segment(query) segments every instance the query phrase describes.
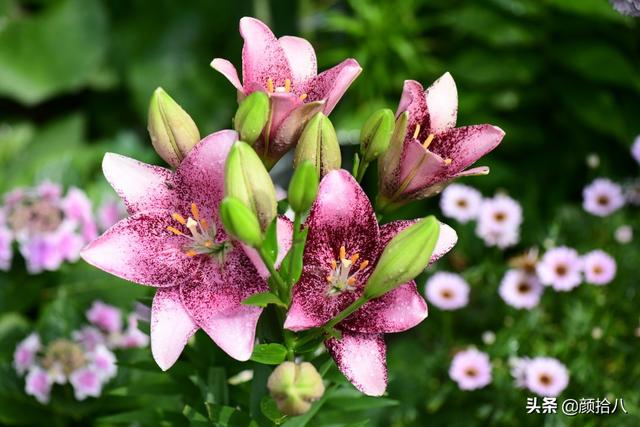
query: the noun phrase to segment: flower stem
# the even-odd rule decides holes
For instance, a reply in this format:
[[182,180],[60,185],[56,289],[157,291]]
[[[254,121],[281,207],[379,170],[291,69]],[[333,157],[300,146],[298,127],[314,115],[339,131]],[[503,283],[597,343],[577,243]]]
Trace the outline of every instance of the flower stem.
[[282,278],[279,273],[275,268],[274,263],[269,254],[261,247],[258,251],[261,258],[268,270],[272,278],[273,278],[277,285],[275,289],[270,290],[280,297],[282,297],[281,293],[286,288],[286,284]]
[[360,183],[364,177],[366,171],[369,165],[369,163],[364,161],[361,161],[358,166],[356,177],[357,182]]

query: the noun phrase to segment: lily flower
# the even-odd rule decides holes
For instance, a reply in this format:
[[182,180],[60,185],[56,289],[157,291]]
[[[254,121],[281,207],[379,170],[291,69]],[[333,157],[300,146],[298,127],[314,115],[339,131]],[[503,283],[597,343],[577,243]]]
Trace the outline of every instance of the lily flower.
[[[323,326],[362,295],[364,287],[387,243],[398,233],[414,221],[397,221],[379,226],[374,211],[368,198],[352,176],[345,170],[336,170],[328,173],[321,181],[317,198],[312,207],[306,223],[309,230],[303,257],[303,271],[299,282],[294,286],[292,304],[284,325],[289,330],[298,331]],[[384,393],[387,379],[384,334],[404,331],[420,323],[427,315],[427,305],[418,292],[414,281],[410,281],[381,296],[366,303],[335,326],[342,334],[342,339],[330,338],[325,341],[326,346],[341,371],[359,390],[369,395],[380,395]],[[443,223],[440,228],[440,235],[430,262],[437,260],[452,248],[458,239],[455,231]]]
[[504,133],[500,128],[488,124],[468,126],[456,128],[458,100],[455,82],[449,73],[445,73],[425,91],[419,82],[411,80],[405,81],[402,96],[396,114],[399,118],[404,112],[408,113],[405,133],[402,138],[394,141],[389,149],[380,159],[380,207],[400,205],[410,200],[422,199],[437,194],[450,182],[458,177],[476,175],[485,175],[489,173],[489,168],[485,166],[466,169],[495,148],[502,140]]
[[314,49],[308,41],[302,38],[290,36],[276,38],[268,26],[255,18],[245,17],[240,20],[240,32],[244,40],[242,55],[242,84],[233,64],[226,59],[216,58],[211,62],[211,66],[225,76],[238,91],[239,100],[255,91],[264,91],[269,95],[271,103],[271,116],[260,139],[254,143],[254,147],[269,169],[295,144],[305,123],[316,113],[323,112],[326,116],[330,113],[348,88],[362,70],[357,61],[351,58],[317,75],[317,62]]
[[[153,356],[160,368],[166,370],[176,361],[190,337],[199,328],[203,329],[219,347],[235,359],[248,360],[252,352],[260,308],[241,304],[249,295],[268,290],[266,268],[252,261],[240,243],[230,240],[222,227],[217,209],[223,197],[224,166],[230,147],[239,139],[236,131],[224,130],[210,135],[199,142],[180,164],[175,172],[111,153],[104,155],[103,170],[106,178],[124,201],[130,216],[118,222],[83,250],[82,256],[87,262],[120,278],[157,288],[152,306],[151,321],[151,344]],[[291,244],[291,225],[281,220],[278,225],[278,236],[285,254]]]

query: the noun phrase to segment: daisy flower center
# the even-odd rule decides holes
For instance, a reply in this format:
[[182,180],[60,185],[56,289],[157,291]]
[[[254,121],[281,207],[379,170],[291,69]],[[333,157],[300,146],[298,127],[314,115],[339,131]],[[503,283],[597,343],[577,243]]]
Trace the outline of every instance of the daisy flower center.
[[478,374],[477,370],[475,368],[471,367],[470,367],[465,370],[465,375],[469,377],[476,377]]
[[447,299],[452,299],[454,295],[454,293],[449,289],[443,289],[441,292],[441,294],[442,298]]
[[596,265],[592,267],[592,270],[594,274],[599,275],[603,273],[604,271],[603,267],[600,265]]
[[184,237],[188,241],[183,248],[187,256],[192,257],[199,255],[207,255],[217,258],[218,262],[223,262],[225,254],[231,249],[231,245],[227,240],[220,243],[216,243],[217,229],[213,221],[210,224],[206,219],[201,217],[200,212],[195,203],[191,203],[191,215],[186,219],[178,213],[174,213],[170,216],[180,225],[188,231],[184,232],[177,228],[172,226],[168,226],[167,230],[175,235]]
[[522,282],[518,284],[517,289],[519,293],[524,294],[528,293],[531,289],[531,286],[526,282]]
[[326,278],[329,284],[329,288],[327,292],[328,297],[338,295],[346,291],[354,291],[356,288],[357,275],[361,272],[368,266],[369,262],[368,260],[364,260],[360,261],[358,268],[351,274],[352,267],[359,261],[360,255],[356,253],[347,258],[345,246],[340,246],[339,259],[331,261],[331,272]]
[[563,264],[560,264],[556,266],[555,271],[558,276],[563,276],[567,274],[568,270],[567,266]]
[[602,206],[605,206],[609,204],[609,197],[605,195],[599,195],[597,199],[597,203]]
[[542,374],[539,376],[539,380],[543,385],[547,385],[547,386],[552,384],[552,377],[547,374]]
[[494,218],[496,221],[497,222],[503,222],[506,220],[507,216],[505,212],[499,211],[494,214]]

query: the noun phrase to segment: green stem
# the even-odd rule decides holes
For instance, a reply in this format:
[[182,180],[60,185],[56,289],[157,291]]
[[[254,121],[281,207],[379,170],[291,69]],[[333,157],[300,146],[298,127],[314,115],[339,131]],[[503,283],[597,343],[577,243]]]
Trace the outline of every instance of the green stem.
[[281,296],[281,291],[286,289],[286,284],[274,266],[274,262],[266,251],[262,247],[258,251],[260,255],[263,262],[267,268],[271,276],[275,281],[277,285],[277,289],[271,289],[276,295]]
[[325,325],[303,339],[296,342],[296,346],[300,347],[305,344],[316,339],[325,333],[329,329],[333,328],[335,326],[340,322],[345,319],[354,312],[367,302],[370,300],[364,296],[362,296],[350,305],[343,310],[335,317],[325,324]]
[[369,165],[369,163],[362,160],[359,164],[356,179],[358,183],[360,183],[364,177],[366,171]]

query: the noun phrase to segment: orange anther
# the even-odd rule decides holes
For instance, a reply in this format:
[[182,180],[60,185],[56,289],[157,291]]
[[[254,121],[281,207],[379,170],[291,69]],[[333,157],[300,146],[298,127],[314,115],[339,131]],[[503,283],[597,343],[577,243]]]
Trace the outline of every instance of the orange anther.
[[174,213],[171,215],[173,219],[183,225],[187,224],[186,223],[186,221],[183,216],[177,213]]
[[273,93],[275,89],[273,81],[271,78],[268,78],[267,81],[267,90],[269,93]]
[[207,221],[204,218],[200,220],[200,222],[202,227],[205,231],[209,229],[209,226]]
[[289,79],[285,79],[285,87],[284,85],[285,92],[290,92],[291,90],[291,80]]
[[200,218],[200,213],[198,208],[195,203],[192,203],[191,206],[191,210],[193,217],[195,220],[199,220]]
[[365,269],[368,266],[369,262],[368,260],[364,260],[360,263],[359,270],[361,271]]
[[340,255],[340,260],[344,260],[346,257],[346,250],[345,246],[341,246],[340,248],[339,257]]
[[192,257],[196,256],[197,254],[197,252],[193,250],[188,250],[186,253],[187,256]]
[[183,234],[182,232],[174,227],[170,226],[169,225],[166,229],[172,233],[179,236],[182,236]]
[[350,258],[350,259],[352,263],[352,264],[356,262],[359,258],[360,257],[359,253],[357,253],[353,255]]
[[338,269],[337,268],[337,264],[336,260],[332,260],[331,263],[333,271],[334,270]]

